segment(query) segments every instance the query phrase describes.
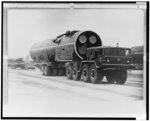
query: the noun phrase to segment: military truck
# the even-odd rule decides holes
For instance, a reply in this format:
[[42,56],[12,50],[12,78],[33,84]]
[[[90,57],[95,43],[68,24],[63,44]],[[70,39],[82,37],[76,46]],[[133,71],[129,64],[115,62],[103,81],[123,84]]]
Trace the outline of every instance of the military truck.
[[105,75],[109,83],[115,83],[124,84],[127,78],[127,69],[128,69],[132,68],[130,55],[131,51],[129,48],[113,47],[107,46],[102,46],[102,42],[101,39],[98,34],[92,31],[67,31],[66,33],[62,34],[51,40],[42,41],[34,44],[31,48],[30,53],[32,59],[41,65],[41,70],[43,74],[43,75],[47,76],[48,75],[63,75],[66,70],[66,75],[68,79],[78,80],[82,80],[85,82],[97,83],[102,81],[102,80]]
[[109,83],[115,83],[124,84],[127,78],[127,69],[130,69],[134,67],[131,65],[132,57],[131,59],[130,54],[131,50],[129,48],[113,47],[107,47],[101,46],[99,47],[92,47],[87,49],[86,55],[82,61],[74,62],[69,62],[66,64],[67,70],[66,68],[68,80],[69,79],[79,80],[80,79],[86,82],[90,82],[95,83],[101,82],[105,75]]

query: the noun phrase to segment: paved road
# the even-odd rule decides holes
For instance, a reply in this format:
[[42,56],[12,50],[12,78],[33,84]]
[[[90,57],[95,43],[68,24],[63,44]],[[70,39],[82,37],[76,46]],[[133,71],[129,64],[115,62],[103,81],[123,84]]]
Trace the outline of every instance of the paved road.
[[127,81],[124,85],[112,84],[108,84],[104,77],[103,83],[97,84],[85,83],[81,81],[77,81],[69,80],[64,76],[52,76],[46,77],[41,75],[40,71],[22,70],[9,70],[8,77],[9,82],[9,86],[8,95],[9,105],[4,107],[4,111],[5,115],[16,116],[14,115],[21,116],[54,116],[59,114],[59,116],[63,115],[64,116],[68,116],[68,114],[73,116],[80,115],[90,116],[105,115],[106,113],[111,115],[120,112],[119,116],[124,114],[128,115],[131,114],[130,111],[136,114],[144,110],[142,106],[143,96],[143,76],[141,71],[136,71],[128,72],[128,77]]

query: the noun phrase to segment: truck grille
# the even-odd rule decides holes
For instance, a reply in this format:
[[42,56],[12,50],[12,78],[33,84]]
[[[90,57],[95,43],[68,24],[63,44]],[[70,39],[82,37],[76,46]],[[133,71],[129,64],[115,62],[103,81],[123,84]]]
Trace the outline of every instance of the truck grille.
[[130,58],[120,57],[105,57],[104,63],[107,64],[130,64],[131,62]]

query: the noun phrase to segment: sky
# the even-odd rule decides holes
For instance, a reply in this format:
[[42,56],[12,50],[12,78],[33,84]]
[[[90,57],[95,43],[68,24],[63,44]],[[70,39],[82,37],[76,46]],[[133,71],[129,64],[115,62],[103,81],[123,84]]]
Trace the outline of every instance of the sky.
[[116,46],[118,42],[120,47],[130,47],[134,46],[143,45],[144,37],[144,12],[140,9],[10,9],[8,12],[8,19],[7,23],[8,27],[8,57],[23,57],[29,54],[30,49],[33,44],[39,41],[45,40],[49,39],[54,38],[59,35],[66,32],[68,30],[80,30],[82,31],[87,30],[91,30],[95,32],[99,35],[102,40],[102,44],[105,46]]

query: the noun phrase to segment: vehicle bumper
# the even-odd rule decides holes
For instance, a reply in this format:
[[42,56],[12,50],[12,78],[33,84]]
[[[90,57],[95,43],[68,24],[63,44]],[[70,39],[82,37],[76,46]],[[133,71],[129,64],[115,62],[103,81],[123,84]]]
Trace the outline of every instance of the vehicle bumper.
[[101,66],[105,69],[103,70],[112,69],[122,68],[125,69],[135,69],[135,65],[127,64],[104,64]]

